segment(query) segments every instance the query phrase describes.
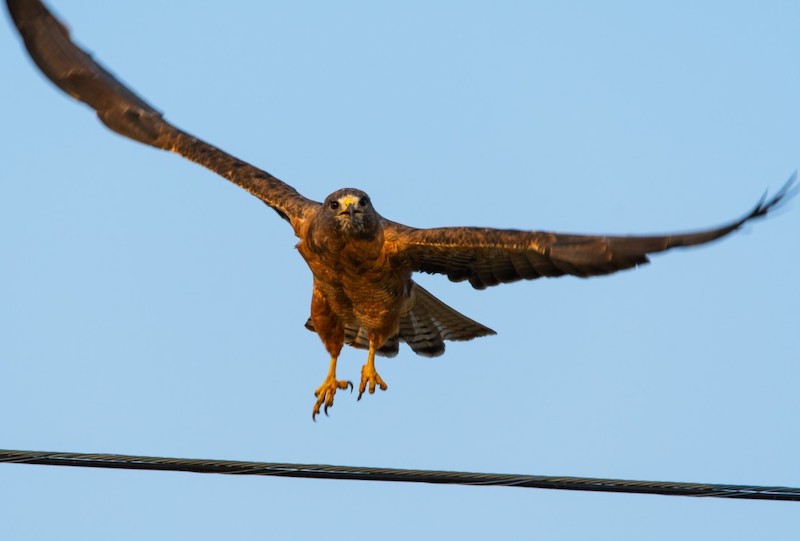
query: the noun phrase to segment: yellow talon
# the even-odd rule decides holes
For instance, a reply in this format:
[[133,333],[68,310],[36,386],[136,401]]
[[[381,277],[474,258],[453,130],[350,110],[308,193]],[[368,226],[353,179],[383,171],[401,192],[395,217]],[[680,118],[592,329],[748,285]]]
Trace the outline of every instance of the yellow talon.
[[371,345],[369,350],[367,363],[362,367],[361,374],[361,379],[359,387],[359,391],[358,400],[360,400],[368,385],[369,385],[368,393],[374,394],[377,385],[382,390],[387,390],[387,386],[375,369],[375,348]]
[[317,399],[312,411],[312,420],[316,421],[316,417],[320,412],[320,407],[324,404],[323,411],[327,417],[329,408],[333,406],[335,393],[339,389],[345,389],[350,387],[352,393],[353,386],[352,382],[345,380],[337,380],[335,376],[336,362],[337,358],[331,358],[331,363],[328,375],[320,387],[317,388],[314,394]]

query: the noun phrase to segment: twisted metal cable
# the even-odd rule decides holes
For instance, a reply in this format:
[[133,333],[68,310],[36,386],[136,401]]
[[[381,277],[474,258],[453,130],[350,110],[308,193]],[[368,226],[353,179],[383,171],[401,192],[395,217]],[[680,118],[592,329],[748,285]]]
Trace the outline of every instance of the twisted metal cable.
[[97,454],[11,450],[0,450],[0,462],[26,464],[140,470],[179,471],[185,472],[349,480],[516,487],[604,492],[766,500],[800,501],[800,488],[625,480],[575,477],[564,477],[405,469],[240,461],[173,458],[111,454]]

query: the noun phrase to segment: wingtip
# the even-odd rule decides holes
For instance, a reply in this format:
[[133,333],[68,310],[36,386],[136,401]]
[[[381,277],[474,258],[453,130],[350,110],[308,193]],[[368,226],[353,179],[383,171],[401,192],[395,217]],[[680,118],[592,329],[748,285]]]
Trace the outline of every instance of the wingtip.
[[800,191],[800,184],[797,184],[798,176],[798,170],[796,169],[789,178],[782,188],[781,188],[776,196],[782,199],[789,200],[796,196]]
[[51,11],[48,6],[38,0],[5,0],[9,14],[15,25],[19,30],[21,35],[25,38],[29,28],[39,24],[48,24],[53,23],[70,40],[70,32],[68,27],[55,15]]
[[747,218],[741,223],[752,219],[766,216],[767,214],[777,210],[800,193],[800,184],[797,183],[798,175],[798,171],[795,170],[777,192],[771,197],[769,197],[769,190],[765,191],[757,204]]

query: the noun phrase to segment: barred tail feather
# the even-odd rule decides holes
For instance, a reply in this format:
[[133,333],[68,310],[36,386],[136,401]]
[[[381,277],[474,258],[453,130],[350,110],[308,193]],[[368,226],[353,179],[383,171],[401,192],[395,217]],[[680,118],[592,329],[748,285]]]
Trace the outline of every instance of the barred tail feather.
[[[445,350],[445,340],[464,341],[478,337],[497,334],[493,330],[471,319],[445,304],[419,285],[414,282],[415,303],[408,313],[400,317],[399,334],[389,339],[376,353],[386,357],[393,357],[398,354],[400,341],[406,342],[416,354],[428,357],[441,356]],[[366,329],[362,327],[345,326],[345,343],[359,349],[369,349],[369,342]],[[305,325],[311,331],[315,330],[310,318]]]
[[432,357],[442,355],[445,350],[444,340],[456,340],[461,341],[483,336],[497,334],[493,330],[471,319],[445,304],[419,285],[414,283],[416,301],[413,307],[400,321],[399,338],[407,343],[416,354]]

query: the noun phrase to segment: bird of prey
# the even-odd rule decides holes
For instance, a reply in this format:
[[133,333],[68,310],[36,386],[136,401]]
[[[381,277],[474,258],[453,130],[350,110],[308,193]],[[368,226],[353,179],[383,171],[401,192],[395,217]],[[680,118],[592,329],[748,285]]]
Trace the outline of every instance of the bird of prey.
[[796,192],[794,175],[770,200],[765,197],[747,215],[720,227],[689,233],[652,236],[602,236],[468,227],[414,228],[381,217],[367,194],[356,188],[337,189],[320,203],[307,198],[279,179],[173,126],[156,110],[71,41],[68,31],[39,0],[7,0],[9,11],[35,64],[62,90],[93,108],[102,122],[117,133],[150,146],[174,152],[214,172],[250,192],[288,221],[299,240],[297,248],[313,274],[311,313],[306,326],[318,334],[331,358],[327,376],[316,390],[312,418],[331,407],[337,390],[354,387],[349,381],[337,379],[336,363],[344,344],[369,350],[362,369],[358,396],[388,387],[375,368],[375,355],[396,356],[400,342],[406,342],[417,355],[436,356],[443,354],[446,340],[466,340],[496,333],[438,300],[411,279],[414,272],[443,274],[453,281],[467,281],[476,289],[522,280],[569,275],[584,277],[608,274],[647,263],[651,253],[710,242],[731,233],[749,221],[764,216]]

